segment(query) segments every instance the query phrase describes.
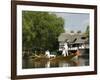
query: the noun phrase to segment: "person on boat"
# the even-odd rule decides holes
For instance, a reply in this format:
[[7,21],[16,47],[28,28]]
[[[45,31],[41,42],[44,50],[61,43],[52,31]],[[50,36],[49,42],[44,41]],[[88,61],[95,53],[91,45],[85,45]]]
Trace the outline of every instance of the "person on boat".
[[45,54],[49,59],[50,57],[50,51],[48,49],[45,53]]
[[45,55],[49,58],[55,58],[57,56],[53,54],[52,53],[51,55],[49,50],[48,49],[45,53]]
[[67,41],[64,45],[66,55],[68,56],[68,44]]
[[80,56],[80,52],[78,48],[75,54],[76,56]]
[[78,66],[80,64],[79,60],[80,52],[78,48],[75,53],[72,54],[75,55],[71,60],[73,61],[74,65]]

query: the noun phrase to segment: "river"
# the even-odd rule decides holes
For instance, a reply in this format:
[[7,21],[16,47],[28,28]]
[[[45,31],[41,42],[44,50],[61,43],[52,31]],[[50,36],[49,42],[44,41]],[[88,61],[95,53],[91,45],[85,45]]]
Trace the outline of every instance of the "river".
[[39,60],[41,61],[33,61],[33,59],[23,59],[22,62],[22,67],[23,69],[36,68],[46,68],[59,67],[65,67],[78,66],[88,66],[89,64],[89,58],[85,57],[81,57],[83,56],[80,57],[75,60],[65,61],[67,60],[59,61],[53,61],[47,60],[43,61]]

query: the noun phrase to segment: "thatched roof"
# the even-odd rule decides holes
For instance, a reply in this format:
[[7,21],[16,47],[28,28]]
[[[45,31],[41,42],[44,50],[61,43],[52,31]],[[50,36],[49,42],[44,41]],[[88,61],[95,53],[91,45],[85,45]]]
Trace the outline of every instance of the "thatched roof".
[[89,40],[87,38],[83,39],[82,37],[86,37],[81,33],[72,33],[74,34],[70,33],[61,33],[61,34],[58,38],[59,43],[60,42],[64,42],[75,43],[85,43],[85,42]]

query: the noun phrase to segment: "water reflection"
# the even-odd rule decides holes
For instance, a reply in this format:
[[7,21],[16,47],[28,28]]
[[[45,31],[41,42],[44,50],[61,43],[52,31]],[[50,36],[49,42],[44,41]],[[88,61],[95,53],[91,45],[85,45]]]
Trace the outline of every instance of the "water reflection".
[[23,64],[23,68],[26,68],[24,69],[29,68],[46,68],[59,67],[65,67],[78,66],[88,66],[89,64],[89,58],[80,57],[76,58],[74,56],[74,59],[69,60],[71,61],[61,60],[57,61],[49,60],[39,60],[37,61],[33,59],[29,59],[29,58],[21,60],[24,62],[22,62]]

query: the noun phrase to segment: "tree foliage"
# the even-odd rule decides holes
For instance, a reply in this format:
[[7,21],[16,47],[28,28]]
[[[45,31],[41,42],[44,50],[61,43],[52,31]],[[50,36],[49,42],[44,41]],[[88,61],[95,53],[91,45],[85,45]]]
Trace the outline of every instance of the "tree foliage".
[[85,32],[87,38],[88,37],[89,39],[89,25],[88,25]]
[[71,29],[70,33],[74,33],[73,29],[72,31]]
[[23,39],[22,44],[23,42],[23,48],[29,49],[30,48],[46,49],[53,50],[53,49],[57,49],[58,45],[58,37],[60,34],[60,33],[64,32],[64,26],[63,28],[64,22],[64,20],[60,17],[58,17],[54,14],[46,12],[42,12],[28,11],[23,11],[22,14],[22,31],[23,29],[22,33]]
[[77,33],[81,33],[81,30],[78,30]]

